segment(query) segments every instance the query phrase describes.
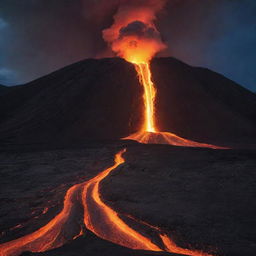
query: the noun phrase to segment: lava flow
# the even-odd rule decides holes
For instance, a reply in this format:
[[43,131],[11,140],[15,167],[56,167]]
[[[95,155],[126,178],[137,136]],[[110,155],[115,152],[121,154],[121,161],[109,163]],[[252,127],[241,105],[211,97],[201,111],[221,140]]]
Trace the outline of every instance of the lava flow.
[[72,239],[76,236],[79,231],[80,227],[74,220],[79,215],[78,210],[77,197],[81,189],[81,184],[78,184],[71,187],[67,192],[65,196],[63,210],[57,215],[47,224],[33,233],[29,234],[17,239],[0,245],[0,256],[15,256],[20,254],[25,251],[37,252],[41,252],[45,251],[62,246],[66,241],[66,236]]
[[[127,215],[119,213],[104,202],[100,193],[100,183],[113,171],[119,166],[125,162],[123,155],[125,149],[116,154],[114,164],[91,179],[83,183],[72,186],[67,192],[65,196],[63,210],[57,215],[46,225],[34,232],[12,241],[0,245],[0,256],[19,256],[23,251],[42,252],[59,247],[66,243],[70,240],[75,239],[83,234],[83,227],[78,223],[82,223],[86,228],[105,240],[133,249],[171,252],[183,255],[198,256],[210,256],[210,254],[200,251],[181,248],[162,230],[133,217],[129,218],[129,222],[127,224]],[[144,124],[140,131],[124,139],[129,139],[136,140],[142,143],[165,143],[180,146],[219,148],[215,146],[192,141],[182,138],[171,133],[158,131],[155,118],[155,102],[156,90],[151,78],[150,61],[155,54],[165,48],[164,44],[161,40],[160,35],[153,22],[155,18],[155,12],[159,10],[163,7],[163,1],[159,0],[155,1],[144,1],[150,4],[140,6],[137,0],[133,9],[131,4],[136,1],[123,1],[127,4],[120,8],[115,18],[115,22],[112,27],[104,31],[104,38],[111,44],[113,51],[126,60],[134,64],[144,90]],[[81,217],[81,205],[83,208],[83,214]]]
[[[126,151],[125,149],[116,154],[115,159],[115,164],[102,172],[88,182],[84,188],[82,196],[85,211],[84,212],[84,223],[86,227],[98,236],[104,239],[123,246],[133,249],[156,251],[163,251],[177,253],[182,255],[201,256],[209,256],[211,255],[201,251],[185,249],[178,246],[175,243],[171,238],[160,229],[137,219],[131,218],[135,223],[140,224],[142,232],[137,231],[126,223],[122,218],[122,215],[117,212],[105,203],[102,199],[99,188],[100,182],[104,179],[114,170],[120,165],[124,163],[125,161],[122,155]],[[153,239],[145,232],[144,228],[151,229],[151,230],[148,234],[156,233],[161,242],[160,244],[152,241]]]
[[[175,243],[168,235],[159,228],[137,219],[131,216],[129,218],[141,228],[137,230],[123,220],[125,216],[119,213],[105,203],[102,199],[99,188],[101,182],[113,171],[120,165],[125,162],[123,155],[126,149],[119,151],[115,156],[115,161],[113,165],[98,174],[98,175],[86,182],[72,186],[67,192],[65,196],[63,210],[47,224],[38,230],[32,233],[17,239],[0,245],[0,256],[19,256],[23,251],[42,252],[59,247],[71,240],[83,235],[82,228],[79,226],[80,208],[82,204],[84,211],[83,221],[86,228],[90,230],[98,236],[104,239],[123,246],[133,249],[137,249],[155,251],[161,251],[177,253],[182,255],[199,256],[211,256],[210,254],[197,250],[192,250],[179,247]],[[154,237],[150,236],[154,233]]]
[[168,144],[177,146],[196,147],[203,147],[217,149],[221,149],[224,147],[221,147],[209,144],[201,143],[182,138],[172,133],[168,132],[161,132],[157,130],[155,122],[155,102],[156,90],[152,81],[151,77],[150,64],[148,63],[136,63],[134,64],[139,76],[141,84],[143,85],[144,91],[144,104],[145,108],[144,113],[144,122],[143,126],[140,131],[130,135],[122,139],[135,140],[141,143],[148,144]]
[[139,131],[122,139],[126,139],[135,140],[141,143],[164,144],[169,144],[178,146],[197,147],[204,147],[216,149],[221,148],[217,146],[193,141],[180,137],[172,133],[159,131],[157,128],[155,113],[155,107],[156,89],[152,80],[152,76],[150,68],[150,61],[158,52],[166,48],[166,45],[162,42],[160,34],[155,25],[156,13],[163,8],[165,1],[160,0],[156,1],[153,0],[149,1],[142,1],[141,4],[133,1],[123,1],[126,3],[119,8],[115,16],[113,25],[109,28],[103,31],[103,36],[105,40],[116,54],[134,65],[144,90],[144,123]]

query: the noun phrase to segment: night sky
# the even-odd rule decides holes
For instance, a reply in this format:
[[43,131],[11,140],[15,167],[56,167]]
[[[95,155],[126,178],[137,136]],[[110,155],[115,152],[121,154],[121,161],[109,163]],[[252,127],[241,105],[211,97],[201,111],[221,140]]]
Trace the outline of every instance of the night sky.
[[[0,0],[0,84],[11,85],[24,83],[49,73],[62,67],[86,58],[112,57],[113,55],[102,38],[101,31],[112,24],[112,18],[118,6],[119,0]],[[256,0],[168,0],[166,7],[159,15],[157,26],[160,31],[164,41],[168,44],[168,50],[164,51],[160,56],[173,56],[191,65],[207,67],[226,76],[251,90],[256,92]]]

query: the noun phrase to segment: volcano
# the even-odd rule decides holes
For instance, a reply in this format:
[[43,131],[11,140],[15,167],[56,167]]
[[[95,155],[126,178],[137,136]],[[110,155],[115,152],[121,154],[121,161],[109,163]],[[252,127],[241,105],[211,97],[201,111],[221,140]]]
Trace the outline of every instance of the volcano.
[[[209,70],[190,66],[172,58],[155,58],[148,64],[135,64],[146,70],[140,75],[135,65],[118,58],[100,59],[89,59],[69,66],[25,85],[10,88],[0,87],[0,106],[1,112],[0,135],[1,167],[0,199],[3,206],[0,211],[0,256],[34,255],[91,255],[172,255],[203,256],[226,255],[234,256],[255,255],[255,187],[256,95],[224,77]],[[145,121],[149,121],[146,130],[141,130]],[[147,89],[152,96],[144,97]],[[142,145],[147,144],[170,144],[166,145]],[[145,100],[152,98],[147,106]]]
[[[143,103],[142,99],[143,90],[133,66],[121,59],[116,58],[108,59],[90,59],[74,64],[22,86],[13,87],[8,93],[4,89],[0,102],[1,115],[0,132],[0,141],[6,144],[21,143],[25,144],[38,143],[59,144],[75,142],[83,142],[91,140],[114,140],[126,137],[140,129],[142,122]],[[222,146],[233,147],[246,147],[255,145],[256,139],[256,95],[223,76],[204,68],[192,67],[173,58],[156,58],[151,62],[152,78],[156,85],[157,92],[156,101],[156,113],[159,129],[164,132],[170,132],[185,139]]]

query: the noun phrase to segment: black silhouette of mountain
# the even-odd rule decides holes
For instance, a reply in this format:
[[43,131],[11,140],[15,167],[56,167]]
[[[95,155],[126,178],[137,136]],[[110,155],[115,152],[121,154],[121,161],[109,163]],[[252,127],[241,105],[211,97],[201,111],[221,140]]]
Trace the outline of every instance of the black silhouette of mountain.
[[[115,58],[109,59],[89,59],[69,66],[25,85],[13,87],[8,93],[0,94],[0,142],[5,143],[61,143],[80,142],[90,140],[115,140],[126,136],[138,130],[141,126],[143,107],[142,95],[143,91],[133,66],[121,59]],[[206,69],[189,66],[173,58],[156,58],[152,62],[153,79],[157,88],[157,109],[156,113],[159,130],[172,132],[182,137],[201,142],[229,146],[246,146],[256,144],[256,95],[223,76]]]
[[2,95],[10,91],[11,89],[11,87],[8,87],[0,84],[0,95]]

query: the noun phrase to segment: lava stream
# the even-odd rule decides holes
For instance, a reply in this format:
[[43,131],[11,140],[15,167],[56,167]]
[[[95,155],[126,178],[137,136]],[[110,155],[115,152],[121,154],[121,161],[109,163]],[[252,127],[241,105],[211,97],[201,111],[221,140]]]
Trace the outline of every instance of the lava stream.
[[86,227],[98,236],[102,238],[110,241],[133,249],[137,249],[157,251],[162,251],[157,245],[153,244],[150,240],[131,228],[119,217],[117,212],[116,212],[104,203],[101,199],[99,188],[99,183],[115,169],[116,167],[125,162],[122,154],[126,151],[124,150],[115,155],[115,164],[111,167],[105,170],[94,178],[88,182],[84,189],[83,196],[83,201],[85,210],[84,221]]
[[140,81],[143,86],[144,92],[144,97],[143,95],[144,100],[145,110],[144,116],[145,118],[143,130],[154,133],[155,131],[156,133],[155,120],[155,110],[154,105],[155,107],[155,102],[156,90],[151,78],[151,74],[150,70],[149,63],[143,63],[141,64],[134,64],[137,72],[139,76]]
[[200,147],[216,149],[226,149],[223,147],[217,146],[209,144],[192,141],[178,136],[172,133],[168,132],[159,132],[156,126],[155,115],[155,105],[156,89],[153,82],[151,76],[152,78],[149,62],[144,62],[138,63],[133,60],[135,59],[127,59],[128,61],[133,63],[138,74],[141,85],[142,84],[144,91],[143,99],[144,101],[144,123],[142,127],[139,131],[122,139],[129,140],[134,140],[146,144],[168,144],[177,146],[196,147]]
[[[0,256],[13,256],[20,255],[23,251],[42,252],[59,247],[66,243],[70,240],[75,239],[83,234],[81,228],[78,224],[79,222],[80,210],[81,204],[84,208],[84,213],[83,220],[86,227],[98,236],[104,239],[123,246],[133,249],[137,249],[155,251],[163,251],[177,253],[182,255],[201,256],[210,256],[212,255],[196,250],[185,249],[179,247],[160,229],[137,219],[132,216],[128,217],[141,226],[140,231],[136,230],[125,222],[122,218],[120,214],[103,202],[99,190],[100,182],[119,166],[125,162],[123,155],[125,149],[116,154],[114,164],[110,167],[104,170],[93,178],[86,182],[72,186],[67,192],[65,196],[63,210],[47,224],[38,230],[32,233],[17,239],[0,245]],[[158,236],[157,243],[148,235],[154,233]],[[151,228],[151,232],[145,232]]]
[[150,227],[153,231],[157,231],[159,237],[162,242],[162,246],[155,243],[149,238],[132,228],[121,219],[120,214],[102,201],[99,189],[100,182],[105,179],[108,175],[120,165],[125,162],[124,158],[122,156],[126,150],[123,150],[116,154],[114,165],[105,170],[87,183],[85,187],[82,195],[84,207],[84,222],[86,227],[98,236],[104,239],[123,246],[133,249],[137,249],[155,251],[163,251],[182,254],[180,255],[201,256],[211,256],[210,254],[197,250],[186,249],[179,247],[159,228],[133,218],[134,221],[144,226],[144,229]]
[[20,255],[23,251],[41,252],[49,250],[55,248],[59,247],[66,243],[66,237],[73,238],[77,236],[77,232],[79,232],[79,225],[75,220],[77,215],[79,204],[77,204],[77,197],[81,189],[81,184],[78,184],[71,187],[67,192],[64,199],[64,205],[62,211],[57,215],[47,224],[33,233],[29,234],[17,239],[0,245],[0,256],[13,256]]

